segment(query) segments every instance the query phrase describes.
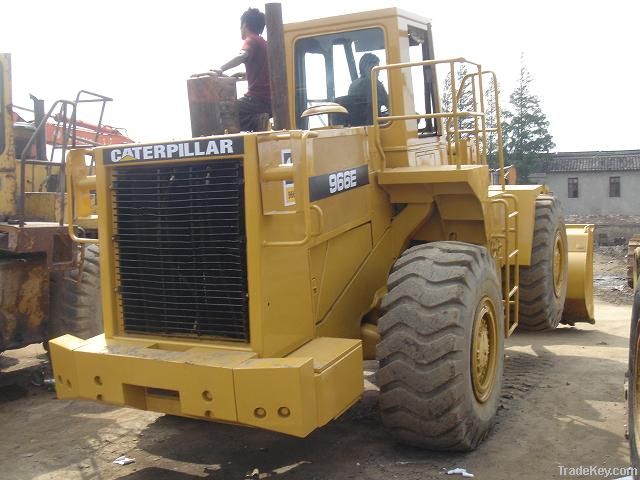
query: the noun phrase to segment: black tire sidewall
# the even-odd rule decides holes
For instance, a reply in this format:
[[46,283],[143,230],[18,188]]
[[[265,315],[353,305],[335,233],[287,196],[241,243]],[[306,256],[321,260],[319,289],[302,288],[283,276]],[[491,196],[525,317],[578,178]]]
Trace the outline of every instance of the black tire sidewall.
[[[537,331],[555,329],[562,321],[562,316],[567,293],[569,264],[568,259],[568,240],[561,207],[557,199],[549,195],[542,195],[537,198],[534,231],[534,235],[532,239],[531,265],[520,267],[520,297],[521,305],[519,322],[522,329]],[[553,270],[555,241],[559,232],[564,246],[563,257],[563,267],[560,296],[556,295]],[[547,243],[546,247],[534,263],[536,256],[535,250],[539,245]],[[542,281],[539,287],[535,285],[538,281],[539,269],[543,270]],[[549,210],[550,216],[539,216],[539,210]],[[550,223],[549,228],[541,229],[541,221]],[[542,293],[537,291],[542,286]],[[530,285],[534,285],[530,291]]]
[[[476,419],[475,424],[479,421],[484,425],[484,429],[488,429],[493,422],[498,406],[501,393],[504,364],[504,316],[502,310],[502,296],[499,290],[496,278],[489,278],[496,273],[483,270],[484,277],[472,291],[474,295],[471,305],[475,305],[474,311],[469,312],[470,318],[465,329],[466,353],[465,361],[467,366],[465,383],[467,387],[467,393],[464,398],[467,403],[466,411],[470,412],[470,416]],[[481,403],[477,400],[473,390],[471,366],[472,344],[473,339],[474,321],[481,301],[486,295],[492,300],[496,315],[497,331],[496,376],[491,397],[486,401]]]
[[629,355],[628,368],[628,424],[630,455],[633,467],[640,468],[640,454],[639,449],[640,445],[636,444],[636,426],[638,422],[638,412],[636,410],[636,394],[638,387],[637,383],[638,371],[638,351],[637,346],[640,333],[640,290],[636,290],[634,297],[631,320],[630,331]]

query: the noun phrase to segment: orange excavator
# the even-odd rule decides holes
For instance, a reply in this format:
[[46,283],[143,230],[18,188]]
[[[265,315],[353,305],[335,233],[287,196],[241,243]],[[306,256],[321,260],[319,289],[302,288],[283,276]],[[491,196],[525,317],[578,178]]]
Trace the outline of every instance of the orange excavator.
[[[100,122],[95,124],[77,119],[69,118],[61,113],[57,113],[47,120],[44,126],[44,143],[54,148],[60,147],[63,141],[62,134],[62,125],[74,125],[74,130],[72,137],[78,148],[100,145],[109,145],[133,143],[132,139],[128,137],[124,129],[105,125]],[[41,101],[32,95],[34,106],[33,110],[13,105],[11,113],[17,144],[22,140],[27,142],[36,129]],[[29,121],[19,114],[17,110],[34,113],[34,119]],[[37,141],[29,148],[33,149],[28,153],[32,156],[36,156]]]

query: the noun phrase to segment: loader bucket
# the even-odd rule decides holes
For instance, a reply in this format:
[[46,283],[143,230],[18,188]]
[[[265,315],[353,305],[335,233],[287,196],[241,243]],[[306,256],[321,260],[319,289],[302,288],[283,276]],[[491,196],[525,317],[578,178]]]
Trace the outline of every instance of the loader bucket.
[[593,225],[569,224],[566,227],[568,246],[568,279],[567,294],[563,314],[562,323],[571,325],[577,322],[595,323],[593,301]]

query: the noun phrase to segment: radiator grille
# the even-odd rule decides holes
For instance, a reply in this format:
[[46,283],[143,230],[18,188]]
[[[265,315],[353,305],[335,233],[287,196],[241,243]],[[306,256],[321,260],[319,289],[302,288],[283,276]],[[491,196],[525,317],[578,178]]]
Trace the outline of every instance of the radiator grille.
[[115,206],[114,219],[116,230],[116,267],[125,331],[135,333],[223,337],[227,339],[248,340],[248,311],[242,162],[238,160],[221,160],[185,165],[158,165],[114,168],[112,180]]

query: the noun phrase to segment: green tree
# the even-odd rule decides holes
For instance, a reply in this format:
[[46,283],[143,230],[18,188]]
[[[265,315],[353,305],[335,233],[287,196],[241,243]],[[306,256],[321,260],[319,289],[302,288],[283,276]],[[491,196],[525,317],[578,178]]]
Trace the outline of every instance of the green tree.
[[[475,111],[472,90],[472,82],[469,78],[465,84],[464,89],[460,91],[462,81],[468,72],[466,64],[461,64],[456,71],[456,88],[458,96],[457,103],[458,111]],[[453,108],[452,95],[452,88],[451,73],[448,73],[445,78],[443,84],[441,100],[442,108],[442,112],[451,112]],[[474,128],[474,120],[468,116],[460,119],[458,126],[459,130],[470,129]],[[448,123],[445,118],[445,128],[449,123],[449,131],[453,131],[454,127],[450,120]],[[463,137],[469,135],[462,135]]]
[[[484,78],[487,78],[484,94],[485,115],[486,127],[488,129],[497,128],[497,111],[496,96],[494,93],[495,85],[493,76],[489,75]],[[497,132],[487,132],[487,159],[488,163],[491,168],[498,168],[498,149]],[[499,95],[499,85],[496,93]]]
[[510,97],[510,110],[504,112],[502,125],[506,160],[507,164],[512,164],[516,166],[519,182],[528,183],[528,175],[536,170],[538,159],[545,156],[555,145],[549,130],[549,123],[541,107],[538,97],[531,92],[532,76],[525,66],[523,57],[521,57],[521,67],[518,85]]

